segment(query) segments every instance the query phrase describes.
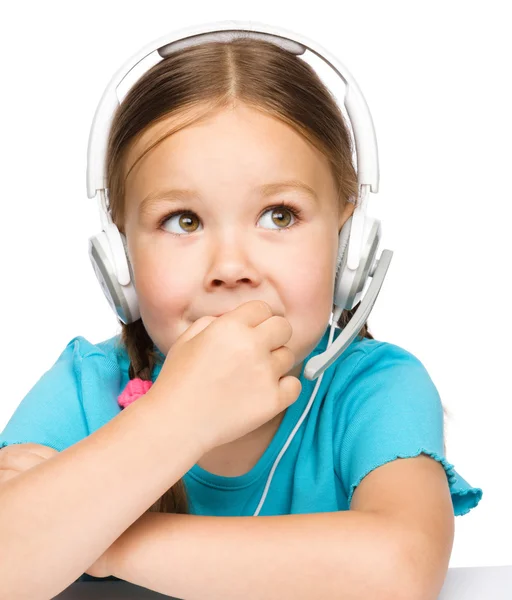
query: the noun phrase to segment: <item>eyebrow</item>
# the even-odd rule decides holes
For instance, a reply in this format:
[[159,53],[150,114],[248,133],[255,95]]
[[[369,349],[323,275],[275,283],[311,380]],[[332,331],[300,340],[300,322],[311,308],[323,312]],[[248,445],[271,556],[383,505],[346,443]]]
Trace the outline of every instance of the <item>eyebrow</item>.
[[[149,193],[141,202],[138,209],[139,217],[151,213],[153,208],[156,205],[164,201],[169,201],[190,200],[198,196],[192,189],[167,189],[157,190]],[[311,197],[315,202],[319,202],[318,197],[314,189],[306,183],[296,179],[268,183],[256,187],[255,190],[260,192],[263,197],[268,197],[283,192],[293,190],[298,190]]]

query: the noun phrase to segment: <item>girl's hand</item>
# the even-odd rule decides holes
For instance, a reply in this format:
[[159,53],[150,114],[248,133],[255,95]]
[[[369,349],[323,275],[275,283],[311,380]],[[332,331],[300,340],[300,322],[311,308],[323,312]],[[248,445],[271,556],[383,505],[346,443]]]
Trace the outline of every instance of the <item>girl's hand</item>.
[[[24,443],[20,444],[13,444],[0,449],[0,485],[5,482],[11,479],[59,453],[56,449],[44,445],[33,443]],[[94,562],[95,563],[85,572],[94,577],[106,577],[111,575],[108,571],[107,555],[108,550]]]
[[158,377],[146,395],[149,401],[159,402],[164,422],[166,407],[173,416],[182,415],[191,423],[204,453],[215,447],[235,440],[263,425],[296,401],[302,391],[299,379],[287,374],[295,365],[295,355],[286,344],[292,336],[292,327],[286,318],[273,314],[271,307],[265,302],[253,300],[245,303],[219,317],[204,316],[196,320],[172,345]]
[[23,443],[21,444],[13,444],[5,447],[0,450],[0,484],[1,484],[15,477],[21,473],[46,460],[59,453],[56,449],[44,445],[33,443]]

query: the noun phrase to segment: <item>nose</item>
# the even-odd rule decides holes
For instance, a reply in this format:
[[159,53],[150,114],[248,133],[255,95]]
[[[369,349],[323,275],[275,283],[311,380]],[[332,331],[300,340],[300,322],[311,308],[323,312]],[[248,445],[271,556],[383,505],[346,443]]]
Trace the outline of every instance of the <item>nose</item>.
[[215,288],[222,286],[229,288],[236,288],[241,284],[245,284],[252,287],[258,286],[261,280],[261,276],[254,261],[256,253],[255,248],[251,250],[249,242],[243,240],[243,236],[237,233],[230,235],[224,235],[215,241],[211,248],[211,259],[208,271],[206,275],[208,287]]

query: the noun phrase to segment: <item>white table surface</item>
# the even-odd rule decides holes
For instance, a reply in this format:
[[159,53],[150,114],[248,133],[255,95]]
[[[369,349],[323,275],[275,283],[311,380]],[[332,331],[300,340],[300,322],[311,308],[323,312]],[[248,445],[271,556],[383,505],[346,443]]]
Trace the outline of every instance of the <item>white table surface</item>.
[[505,566],[469,567],[452,568],[448,569],[447,577],[438,600],[512,600],[512,565]]
[[[444,586],[437,600],[512,600],[512,565],[508,566],[472,567],[449,568]],[[96,581],[92,582],[76,582],[55,597],[54,600],[153,600],[173,597],[164,595],[124,581]]]

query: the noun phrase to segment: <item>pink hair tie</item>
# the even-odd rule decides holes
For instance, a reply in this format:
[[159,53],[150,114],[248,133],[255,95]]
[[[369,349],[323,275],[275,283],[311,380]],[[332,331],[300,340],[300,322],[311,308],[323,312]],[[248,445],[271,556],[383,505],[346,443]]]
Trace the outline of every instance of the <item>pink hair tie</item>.
[[123,408],[129,405],[143,395],[150,389],[152,385],[152,381],[148,380],[143,380],[139,378],[130,379],[127,385],[123,391],[118,397],[118,404]]

